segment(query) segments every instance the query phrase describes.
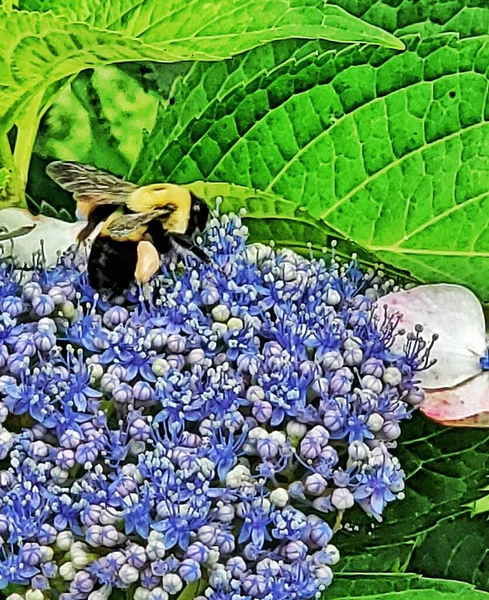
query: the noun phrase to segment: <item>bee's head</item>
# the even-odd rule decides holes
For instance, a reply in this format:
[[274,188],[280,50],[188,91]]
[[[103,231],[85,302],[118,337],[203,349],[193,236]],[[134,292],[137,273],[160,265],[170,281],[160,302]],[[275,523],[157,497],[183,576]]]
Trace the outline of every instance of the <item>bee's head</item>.
[[207,224],[208,219],[209,215],[209,209],[206,203],[191,192],[190,193],[191,199],[190,220],[189,227],[193,229],[193,231],[198,232],[203,232]]

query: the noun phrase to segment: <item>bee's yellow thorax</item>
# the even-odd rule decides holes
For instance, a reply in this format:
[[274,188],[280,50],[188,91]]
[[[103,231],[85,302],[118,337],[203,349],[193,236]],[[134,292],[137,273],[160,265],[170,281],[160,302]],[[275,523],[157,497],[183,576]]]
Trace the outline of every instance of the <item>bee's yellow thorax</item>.
[[135,212],[150,212],[166,206],[168,204],[172,204],[177,208],[170,216],[163,221],[165,229],[170,232],[183,234],[187,231],[191,205],[191,197],[188,190],[180,186],[172,184],[151,184],[153,185],[143,186],[132,193],[127,203],[129,209]]

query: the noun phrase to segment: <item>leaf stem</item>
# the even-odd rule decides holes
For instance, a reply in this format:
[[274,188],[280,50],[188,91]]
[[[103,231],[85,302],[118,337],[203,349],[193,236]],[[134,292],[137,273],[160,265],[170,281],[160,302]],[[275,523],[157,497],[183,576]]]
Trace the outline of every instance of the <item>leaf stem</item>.
[[10,206],[15,205],[26,206],[22,201],[22,190],[15,165],[11,147],[10,144],[7,133],[4,133],[0,133],[0,167],[4,167],[9,171],[11,176],[7,184],[8,198],[6,202],[2,202],[2,206]]
[[42,90],[32,98],[27,106],[23,115],[17,122],[17,135],[13,157],[19,184],[21,191],[21,201],[25,206],[25,191],[30,163],[39,125],[43,112],[41,112],[42,102],[45,90]]

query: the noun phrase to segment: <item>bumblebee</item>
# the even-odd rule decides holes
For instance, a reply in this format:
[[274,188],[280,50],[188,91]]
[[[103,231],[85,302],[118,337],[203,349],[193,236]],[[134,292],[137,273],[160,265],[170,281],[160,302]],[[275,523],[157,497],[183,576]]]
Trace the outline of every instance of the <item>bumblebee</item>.
[[90,166],[75,162],[54,161],[47,166],[47,174],[63,188],[72,193],[77,204],[77,218],[86,220],[87,224],[78,235],[79,245],[99,230],[90,248],[87,268],[90,284],[104,294],[122,293],[134,279],[139,283],[146,283],[159,269],[162,256],[174,252],[188,251],[207,263],[208,257],[195,241],[197,236],[204,230],[208,220],[209,210],[206,204],[187,189],[173,184],[154,184],[141,187]]

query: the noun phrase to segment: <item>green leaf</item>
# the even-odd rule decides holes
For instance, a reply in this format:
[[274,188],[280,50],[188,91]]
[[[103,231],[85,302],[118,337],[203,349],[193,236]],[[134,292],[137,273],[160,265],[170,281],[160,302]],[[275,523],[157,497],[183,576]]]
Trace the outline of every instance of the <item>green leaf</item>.
[[[477,499],[473,502],[468,505],[471,509],[471,515],[474,516],[482,514],[489,512],[489,494]],[[489,491],[489,486],[485,486],[481,491]]]
[[7,189],[12,176],[10,171],[4,167],[0,167],[0,201],[6,198],[7,194]]
[[489,559],[485,550],[489,544],[489,527],[482,516],[471,519],[467,504],[480,496],[480,488],[487,483],[489,468],[489,432],[485,430],[462,430],[454,428],[441,428],[417,414],[410,422],[405,422],[397,453],[406,475],[406,498],[402,501],[393,503],[386,508],[383,524],[375,524],[358,511],[350,514],[344,529],[334,536],[344,558],[338,565],[339,570],[349,573],[370,570],[395,572],[416,571],[434,577],[460,579],[489,591],[488,571]]
[[[288,200],[263,192],[225,183],[205,182],[201,181],[186,185],[190,189],[199,197],[204,198],[214,209],[218,197],[220,201],[219,212],[240,214],[244,211],[242,219],[250,231],[249,243],[259,242],[267,244],[272,241],[278,247],[286,247],[304,256],[321,256],[327,252],[331,258],[331,250],[334,245],[336,255],[348,260],[355,254],[362,265],[369,267],[379,267],[378,262],[375,257],[353,243],[344,239],[336,232],[324,224],[312,218],[303,208]],[[386,272],[395,277],[399,276],[399,272],[392,272],[383,268]],[[409,274],[404,274],[404,282],[409,279]]]
[[326,592],[325,597],[329,600],[347,600],[351,599],[364,600],[374,600],[378,598],[384,600],[489,600],[489,593],[475,590],[474,587],[463,582],[424,578],[415,574],[393,575],[358,573],[347,577],[337,576],[331,588]]
[[126,175],[131,165],[140,151],[143,138],[143,131],[153,128],[158,103],[154,96],[143,91],[133,78],[114,66],[109,66],[82,72],[60,96],[41,123],[40,130],[35,149],[38,154],[63,160],[75,160],[88,164],[94,164],[117,175]]
[[[489,206],[489,135],[487,94],[488,90],[489,36],[460,39],[448,33],[427,40],[411,39],[402,55],[383,49],[349,47],[339,52],[324,44],[308,43],[293,55],[278,55],[273,66],[259,48],[246,58],[239,57],[223,68],[234,78],[232,87],[211,65],[196,66],[178,85],[190,98],[193,94],[207,99],[196,106],[194,119],[188,117],[188,105],[176,90],[174,105],[165,106],[133,173],[141,178],[186,182],[197,179],[225,181],[270,192],[306,207],[310,214],[380,258],[384,262],[412,273],[419,280],[459,282],[476,290],[484,299],[489,297],[489,280],[484,273],[489,255],[489,225],[485,216]],[[239,70],[240,61],[256,69]]]
[[194,582],[186,585],[186,586],[182,592],[178,597],[177,600],[194,600],[199,589],[200,579]]
[[41,8],[50,12],[7,11],[0,7],[0,29],[3,33],[0,44],[0,102],[6,115],[2,126],[8,130],[33,96],[55,82],[77,73],[86,68],[120,62],[146,59],[162,62],[176,62],[184,60],[219,60],[267,42],[290,37],[323,38],[346,42],[361,41],[385,45],[399,49],[404,46],[394,36],[351,16],[339,7],[325,6],[322,1],[314,5],[308,0],[252,0],[237,6],[234,0],[221,0],[211,3],[204,0],[194,0],[183,5],[177,0],[160,5],[157,12],[153,1],[120,0],[109,5],[90,0],[80,3],[49,1],[43,2],[27,2],[22,5],[32,9]]
[[425,36],[445,32],[457,32],[462,36],[478,35],[487,33],[487,22],[489,11],[489,7],[486,0],[449,0],[386,0],[330,0],[332,4],[340,6],[354,15],[395,34],[400,35],[418,32]]
[[50,10],[59,15],[67,16],[70,20],[86,22],[96,27],[119,32],[131,37],[136,37],[146,43],[152,44],[167,40],[170,48],[176,47],[178,53],[187,52],[187,59],[195,59],[200,54],[214,58],[226,58],[270,41],[291,38],[311,38],[318,37],[340,42],[366,42],[403,50],[403,44],[393,36],[352,16],[338,6],[332,6],[320,0],[216,0],[211,3],[204,0],[192,0],[184,4],[179,0],[169,0],[156,6],[152,0],[118,0],[105,4],[92,0],[86,0],[74,3],[70,0],[22,0],[19,6],[33,10]]

